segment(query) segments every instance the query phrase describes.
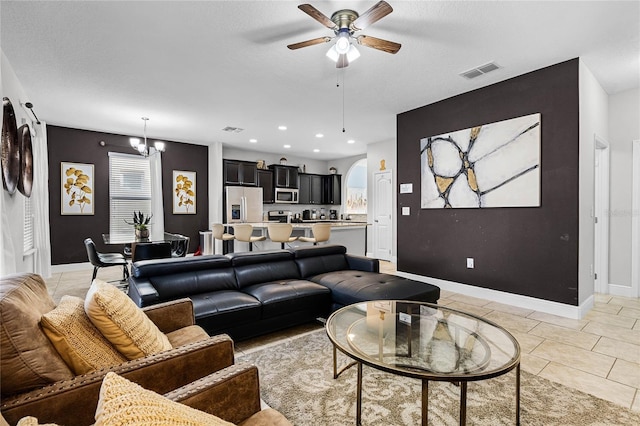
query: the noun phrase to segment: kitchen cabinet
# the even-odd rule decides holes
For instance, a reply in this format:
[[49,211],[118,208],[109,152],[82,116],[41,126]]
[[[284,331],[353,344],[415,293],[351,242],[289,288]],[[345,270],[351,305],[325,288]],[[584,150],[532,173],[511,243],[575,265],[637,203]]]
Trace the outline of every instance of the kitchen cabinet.
[[254,162],[235,160],[224,160],[223,161],[224,185],[257,186],[258,177],[257,170],[257,164]]
[[299,182],[300,186],[299,191],[299,204],[323,204],[323,175],[307,174],[299,174]]
[[275,203],[274,193],[273,171],[267,170],[257,169],[257,185],[263,189],[263,203]]
[[273,180],[275,188],[289,188],[298,189],[298,167],[294,166],[270,165],[269,168],[273,170]]
[[323,176],[323,198],[322,203],[332,205],[341,205],[341,175],[333,174]]

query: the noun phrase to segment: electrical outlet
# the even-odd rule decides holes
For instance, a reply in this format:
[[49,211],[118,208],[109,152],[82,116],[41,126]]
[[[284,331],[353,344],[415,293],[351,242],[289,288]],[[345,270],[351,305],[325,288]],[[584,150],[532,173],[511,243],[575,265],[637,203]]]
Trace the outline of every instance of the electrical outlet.
[[466,260],[467,264],[467,268],[469,269],[473,269],[474,267],[474,258],[467,258]]

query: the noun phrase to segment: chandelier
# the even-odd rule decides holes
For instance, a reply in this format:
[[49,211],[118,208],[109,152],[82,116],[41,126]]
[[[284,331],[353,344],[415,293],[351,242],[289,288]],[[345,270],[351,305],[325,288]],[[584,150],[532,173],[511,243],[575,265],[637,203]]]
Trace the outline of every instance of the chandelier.
[[142,141],[138,138],[130,137],[130,143],[133,148],[139,152],[142,156],[147,157],[157,152],[165,152],[165,143],[160,141],[156,141],[153,146],[149,146],[147,140],[146,133],[147,121],[150,119],[146,117],[142,117],[143,123],[144,121],[143,134],[144,140]]

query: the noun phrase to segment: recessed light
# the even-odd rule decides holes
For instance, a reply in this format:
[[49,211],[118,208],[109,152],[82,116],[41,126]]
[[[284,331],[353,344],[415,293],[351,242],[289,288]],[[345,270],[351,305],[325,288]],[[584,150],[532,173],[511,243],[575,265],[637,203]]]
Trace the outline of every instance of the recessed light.
[[283,145],[283,147],[287,149],[291,148],[291,145],[287,144]]
[[256,143],[258,142],[257,139],[250,139],[249,142],[252,143]]
[[313,149],[313,152],[316,153],[320,152],[320,150],[318,149]]
[[355,143],[355,140],[351,140],[353,139],[347,141],[348,144],[352,144]]
[[323,138],[324,136],[323,134],[319,133],[314,136],[317,138]]
[[282,130],[287,130],[287,126],[281,125],[277,127],[279,128],[277,129]]

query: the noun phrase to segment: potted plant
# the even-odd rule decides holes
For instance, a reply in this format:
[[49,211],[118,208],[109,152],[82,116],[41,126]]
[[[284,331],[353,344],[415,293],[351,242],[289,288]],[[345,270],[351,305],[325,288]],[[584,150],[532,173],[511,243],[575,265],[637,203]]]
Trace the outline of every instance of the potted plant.
[[125,220],[125,223],[134,226],[136,238],[142,239],[149,238],[149,231],[148,226],[153,215],[153,213],[145,217],[143,213],[139,211],[136,213],[134,210],[133,217],[133,221],[129,222]]

